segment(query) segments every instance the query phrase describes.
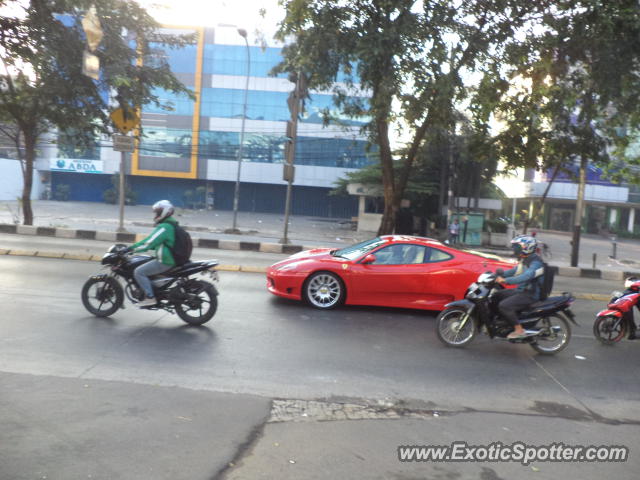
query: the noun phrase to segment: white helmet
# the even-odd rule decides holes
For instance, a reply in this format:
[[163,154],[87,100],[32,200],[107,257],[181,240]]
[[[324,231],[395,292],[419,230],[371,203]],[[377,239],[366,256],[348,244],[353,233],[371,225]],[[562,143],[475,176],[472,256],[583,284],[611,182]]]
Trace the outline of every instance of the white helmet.
[[174,213],[174,208],[172,204],[167,200],[160,200],[153,205],[152,209],[154,213],[154,221],[156,224],[169,217]]
[[484,272],[478,277],[477,282],[477,283],[484,284],[489,284],[495,282],[496,278],[496,274],[492,272]]
[[511,246],[516,256],[527,256],[532,254],[536,251],[538,243],[535,237],[528,235],[519,235],[511,240]]

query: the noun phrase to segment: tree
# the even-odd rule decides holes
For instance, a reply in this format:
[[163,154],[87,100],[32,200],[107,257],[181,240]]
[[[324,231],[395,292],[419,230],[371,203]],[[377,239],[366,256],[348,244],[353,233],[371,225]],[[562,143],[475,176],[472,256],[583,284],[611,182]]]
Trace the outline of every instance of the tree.
[[[486,147],[487,141],[481,132],[476,132],[468,122],[462,122],[461,134],[452,139],[439,129],[433,129],[426,133],[424,145],[418,151],[413,169],[404,192],[404,198],[410,200],[412,213],[416,216],[440,220],[444,197],[447,193],[447,183],[441,180],[448,177],[450,168],[454,168],[453,177],[455,179],[453,187],[454,196],[461,196],[465,191],[468,195],[468,204],[455,206],[468,210],[477,207],[477,200],[481,197],[497,198],[496,188],[492,183],[496,170],[496,159]],[[347,186],[351,183],[358,183],[374,187],[382,184],[382,171],[380,163],[374,163],[360,170],[350,173],[337,181],[333,194],[347,194]],[[451,144],[455,145],[453,153],[453,162],[449,165],[449,151]],[[395,175],[399,175],[402,165],[398,162],[394,162]],[[398,156],[403,156],[405,152],[397,152]]]
[[54,128],[61,130],[74,129],[76,142],[91,144],[97,135],[112,133],[112,128],[108,113],[110,91],[115,90],[121,106],[137,106],[152,102],[161,107],[156,88],[189,95],[189,91],[173,76],[165,60],[155,58],[149,64],[137,60],[153,55],[153,43],[170,47],[179,47],[192,40],[186,36],[161,36],[156,33],[159,26],[137,3],[124,0],[103,0],[94,4],[105,35],[94,54],[101,60],[100,81],[94,81],[82,74],[82,61],[86,43],[80,21],[83,15],[95,2],[88,0],[31,0],[27,3],[16,0],[4,0],[1,4],[23,10],[14,17],[0,17],[0,121],[15,126],[12,137],[19,147],[24,175],[22,199],[25,225],[33,224],[33,214],[30,199],[38,140],[43,133]]
[[[284,49],[285,60],[276,71],[303,72],[308,75],[310,88],[333,89],[335,103],[348,114],[366,120],[365,130],[379,151],[385,203],[385,211],[378,233],[392,233],[396,214],[427,130],[436,127],[452,130],[454,105],[466,95],[463,73],[474,70],[484,57],[501,48],[501,44],[511,37],[515,29],[528,21],[527,15],[537,2],[486,0],[472,2],[396,0],[358,0],[347,2],[336,0],[283,0],[287,13],[278,34],[280,39],[292,38],[293,42]],[[391,142],[394,125],[398,125],[409,139],[398,169],[394,167]],[[352,86],[357,83],[371,95],[366,100],[355,98]],[[340,72],[344,75],[346,88],[333,85]]]
[[638,3],[625,0],[600,1],[594,0],[563,0],[550,5],[536,21],[541,28],[530,30],[518,40],[514,39],[504,51],[504,56],[485,70],[484,83],[478,91],[478,104],[484,106],[479,111],[486,116],[487,111],[499,115],[507,126],[496,138],[501,158],[511,167],[534,168],[553,173],[544,195],[525,225],[524,229],[540,210],[553,180],[560,170],[572,171],[578,163],[580,180],[573,240],[572,265],[576,266],[584,195],[584,176],[588,162],[608,171],[612,178],[625,178],[629,181],[639,181],[637,175],[628,176],[639,160],[628,155],[629,134],[620,134],[623,129],[637,129],[640,111],[637,92],[640,87],[640,73],[637,67],[640,56],[640,7]]

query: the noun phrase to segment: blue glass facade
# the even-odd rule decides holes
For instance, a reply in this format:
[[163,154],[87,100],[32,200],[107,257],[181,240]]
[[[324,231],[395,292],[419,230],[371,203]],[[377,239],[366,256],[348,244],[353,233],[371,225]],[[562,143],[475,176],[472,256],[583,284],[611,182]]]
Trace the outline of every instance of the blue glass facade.
[[[241,119],[245,108],[244,81],[233,88],[212,86],[211,76],[244,77],[247,72],[247,47],[243,45],[224,45],[205,43],[203,49],[202,68],[201,72],[204,80],[199,104],[201,123],[198,139],[198,159],[232,160],[237,158],[240,138],[239,132],[211,131],[207,129],[207,118],[225,119]],[[287,103],[290,91],[269,90],[267,79],[274,79],[268,73],[282,60],[280,48],[250,47],[250,71],[252,86],[247,95],[246,116],[248,120],[271,122],[285,122],[291,119]],[[330,167],[360,168],[371,162],[366,153],[367,141],[306,136],[298,137],[295,164]],[[167,127],[155,127],[147,130],[141,145],[141,154],[148,156],[188,158],[193,135],[187,130],[172,129]],[[244,159],[251,162],[280,163],[284,161],[284,131],[275,131],[272,127],[258,131],[245,130]],[[197,45],[190,45],[179,50],[163,49],[154,44],[155,55],[163,56],[176,74],[193,75],[197,73]],[[170,103],[170,111],[150,104],[143,107],[143,113],[188,117],[194,116],[196,103],[185,95],[175,95],[157,88],[154,92],[163,103]],[[339,117],[331,94],[311,94],[305,103],[305,110],[301,117],[301,123],[317,125],[318,133],[322,130],[322,111],[328,110]],[[345,117],[343,122],[348,125],[359,124]],[[276,78],[287,78],[283,73]],[[344,80],[343,75],[338,80]]]
[[[247,63],[246,59],[247,51],[245,46],[205,44],[204,53],[203,74],[230,75],[242,76],[246,75]],[[273,67],[279,63],[282,59],[279,48],[268,47],[264,49],[249,46],[251,59],[250,72],[252,77],[269,77],[269,73]],[[286,74],[279,74],[278,78],[287,78]]]
[[[155,201],[160,196],[181,205],[184,192],[206,184],[215,190],[215,208],[232,209],[234,182],[230,180],[228,163],[216,165],[216,161],[235,161],[238,157],[240,142],[240,121],[245,111],[245,80],[247,72],[247,47],[243,45],[222,45],[212,43],[215,37],[212,31],[194,29],[198,42],[176,50],[156,44],[150,45],[150,53],[142,60],[148,65],[168,63],[174,74],[196,94],[195,98],[171,93],[161,88],[154,89],[153,93],[168,109],[150,103],[142,106],[142,122],[144,135],[132,159],[129,183],[138,195],[138,202],[143,204]],[[311,186],[293,185],[292,213],[299,214],[349,218],[357,214],[357,198],[328,196],[329,186],[337,176],[336,168],[361,168],[371,162],[366,142],[357,135],[348,137],[338,129],[333,129],[331,138],[323,128],[322,112],[330,111],[333,117],[340,117],[331,95],[314,93],[305,102],[305,107],[300,117],[295,160],[295,165],[326,168],[299,170],[306,173],[306,183]],[[284,164],[285,126],[291,115],[287,103],[293,85],[282,81],[287,75],[269,76],[270,71],[282,60],[280,48],[262,48],[250,46],[250,80],[246,103],[246,125],[243,148],[243,161],[253,165],[246,168],[262,171],[257,163]],[[273,178],[261,178],[261,183],[241,183],[239,209],[246,211],[281,213],[284,207],[286,187],[283,183],[279,169],[266,169]],[[111,187],[111,175],[96,175],[89,179],[84,176],[56,172],[52,177],[53,184],[70,184],[72,200],[102,201],[102,192]],[[98,158],[95,149],[81,150],[68,135],[62,153],[69,156]],[[348,118],[340,118],[343,125],[361,125]]]

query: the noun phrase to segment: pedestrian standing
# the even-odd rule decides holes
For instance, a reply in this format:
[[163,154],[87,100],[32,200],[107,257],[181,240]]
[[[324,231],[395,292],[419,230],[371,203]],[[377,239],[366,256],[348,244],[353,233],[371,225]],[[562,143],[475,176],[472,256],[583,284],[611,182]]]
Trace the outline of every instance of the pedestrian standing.
[[450,244],[454,244],[458,243],[459,234],[459,230],[460,228],[459,223],[457,219],[455,219],[449,226],[449,242]]

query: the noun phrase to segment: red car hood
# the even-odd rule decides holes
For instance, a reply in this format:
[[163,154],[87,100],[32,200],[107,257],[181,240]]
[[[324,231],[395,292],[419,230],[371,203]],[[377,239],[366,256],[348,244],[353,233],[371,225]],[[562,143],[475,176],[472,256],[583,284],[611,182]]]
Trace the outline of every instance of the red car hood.
[[300,252],[299,252],[283,260],[272,265],[271,268],[275,268],[277,269],[289,264],[296,263],[302,264],[306,261],[331,261],[343,263],[350,261],[343,258],[333,256],[329,253],[337,249],[335,248],[319,248]]

